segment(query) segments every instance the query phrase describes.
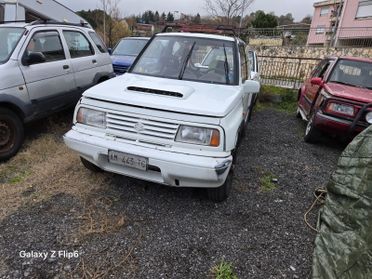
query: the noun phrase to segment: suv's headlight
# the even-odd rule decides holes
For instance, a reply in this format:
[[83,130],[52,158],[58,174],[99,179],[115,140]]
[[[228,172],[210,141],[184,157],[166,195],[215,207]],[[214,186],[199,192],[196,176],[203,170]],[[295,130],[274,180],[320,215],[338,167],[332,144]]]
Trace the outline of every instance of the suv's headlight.
[[211,146],[216,147],[220,145],[220,134],[219,130],[215,129],[206,128],[181,125],[179,128],[176,138],[176,141],[181,142],[202,145]]
[[104,112],[86,108],[80,108],[77,113],[76,120],[77,122],[83,124],[100,128],[106,128],[106,113]]
[[353,116],[355,115],[355,111],[353,106],[351,105],[343,104],[334,102],[329,102],[328,105],[327,103],[326,112],[331,113],[335,113],[344,115],[349,116]]

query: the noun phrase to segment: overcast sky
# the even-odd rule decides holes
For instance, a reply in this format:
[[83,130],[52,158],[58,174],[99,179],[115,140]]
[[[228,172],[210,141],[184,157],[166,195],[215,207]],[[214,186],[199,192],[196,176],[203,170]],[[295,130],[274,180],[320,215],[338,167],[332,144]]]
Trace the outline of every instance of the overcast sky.
[[[186,14],[195,14],[199,12],[202,16],[208,14],[204,7],[204,0],[120,0],[120,7],[123,15],[127,16],[141,13],[147,10],[155,10],[168,12],[179,11]],[[314,0],[255,0],[255,3],[248,9],[248,13],[261,9],[267,12],[273,12],[277,15],[292,13],[296,20],[300,20],[307,15],[313,15],[313,6]],[[56,0],[75,11],[85,9],[83,10],[94,9],[99,7],[100,0]]]

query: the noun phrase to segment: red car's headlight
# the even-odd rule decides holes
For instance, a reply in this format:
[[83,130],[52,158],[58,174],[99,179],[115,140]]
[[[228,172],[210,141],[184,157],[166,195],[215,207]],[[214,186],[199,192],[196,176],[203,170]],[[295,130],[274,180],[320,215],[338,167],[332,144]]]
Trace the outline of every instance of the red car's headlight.
[[326,107],[326,111],[327,113],[336,114],[347,116],[351,116],[351,117],[355,116],[355,110],[354,106],[350,105],[333,102],[329,102]]

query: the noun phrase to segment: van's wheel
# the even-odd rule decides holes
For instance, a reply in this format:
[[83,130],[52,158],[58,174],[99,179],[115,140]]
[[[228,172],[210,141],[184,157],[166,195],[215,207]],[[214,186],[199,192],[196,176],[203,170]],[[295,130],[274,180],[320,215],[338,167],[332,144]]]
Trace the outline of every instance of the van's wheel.
[[17,153],[21,146],[23,142],[24,138],[24,129],[23,124],[19,116],[12,111],[6,108],[0,108],[0,161],[5,161],[12,157]]
[[314,126],[314,120],[316,113],[314,112],[311,116],[307,124],[304,137],[304,141],[308,143],[316,143],[319,139],[321,135],[320,131]]
[[103,170],[97,166],[87,160],[82,157],[80,157],[80,159],[85,168],[86,168],[91,171],[96,173],[101,172],[103,172]]
[[225,201],[228,197],[230,193],[232,187],[233,177],[233,172],[231,169],[223,185],[217,188],[210,188],[206,191],[208,191],[208,197],[211,201],[216,202],[216,203]]

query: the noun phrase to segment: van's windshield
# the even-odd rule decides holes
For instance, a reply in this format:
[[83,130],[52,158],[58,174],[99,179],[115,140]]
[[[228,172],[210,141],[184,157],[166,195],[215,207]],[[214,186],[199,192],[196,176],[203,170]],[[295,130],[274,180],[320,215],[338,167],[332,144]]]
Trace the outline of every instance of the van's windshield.
[[24,28],[16,27],[0,27],[0,64],[4,63],[7,61],[14,50],[16,46],[24,31]]

